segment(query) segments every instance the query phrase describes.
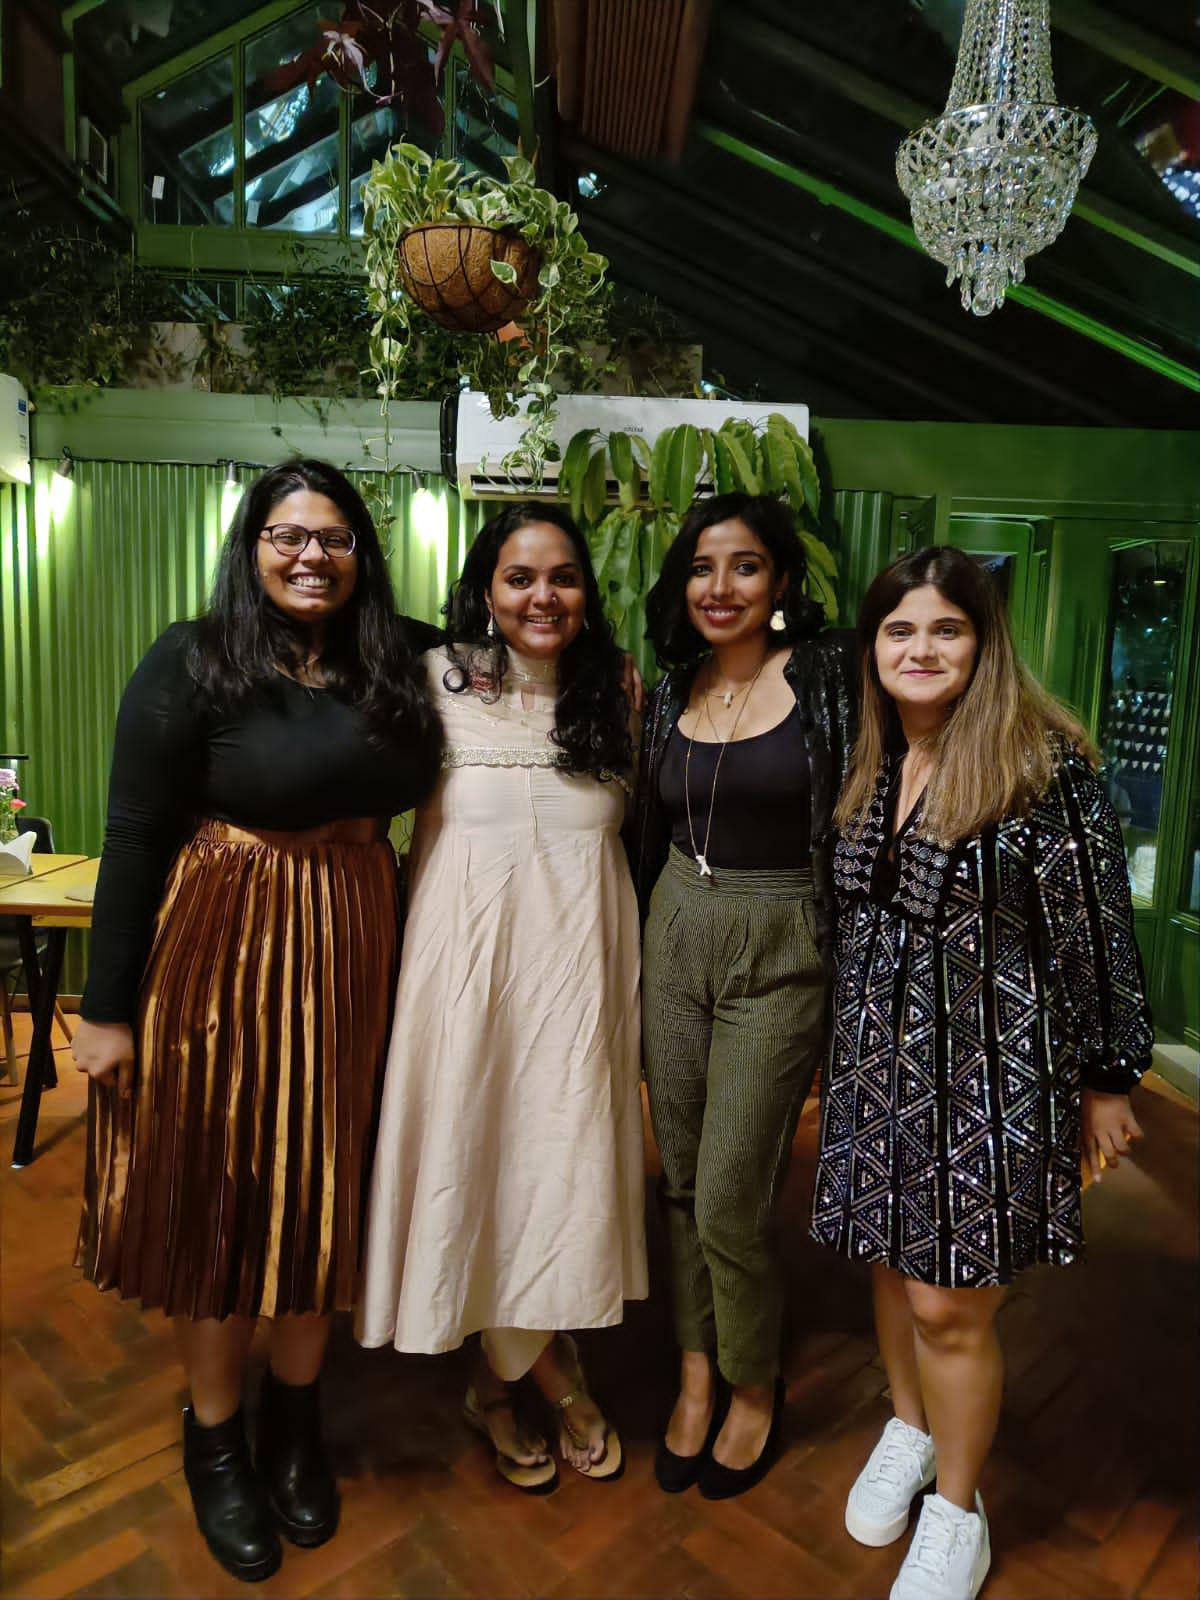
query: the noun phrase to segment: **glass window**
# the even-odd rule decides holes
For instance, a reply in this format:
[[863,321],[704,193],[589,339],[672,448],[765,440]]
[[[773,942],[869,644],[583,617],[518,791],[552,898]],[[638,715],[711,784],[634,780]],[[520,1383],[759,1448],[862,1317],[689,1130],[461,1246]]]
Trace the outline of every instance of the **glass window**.
[[141,101],[140,107],[143,186],[142,214],[145,221],[170,224],[232,224],[233,217],[234,149],[232,123],[232,58],[228,54],[198,68]]
[[1188,546],[1182,541],[1140,541],[1114,551],[1109,607],[1109,636],[1106,657],[1106,683],[1102,709],[1102,775],[1123,829],[1132,893],[1139,902],[1154,901],[1163,781],[1170,735],[1181,618],[1185,593]]
[[415,119],[406,126],[403,108],[377,105],[364,95],[353,99],[350,150],[350,205],[349,226],[351,235],[361,235],[363,230],[362,187],[370,173],[372,162],[383,159],[390,147],[401,140],[414,144],[434,155],[441,153],[441,136]]
[[322,43],[322,16],[330,7],[319,3],[289,17],[247,44],[244,52],[246,109],[244,138],[246,226],[315,234],[338,232],[339,182],[339,109],[342,93],[327,73],[321,74],[311,92],[306,81],[273,96],[267,80],[272,72]]
[[517,153],[518,133],[516,103],[498,87],[494,95],[487,92],[472,78],[467,64],[458,59],[454,64],[454,153],[468,170],[483,170],[502,180],[506,177],[501,157]]
[[1012,554],[974,554],[975,561],[987,571],[1000,595],[1006,609],[1010,608],[1016,559]]
[[1194,914],[1200,914],[1200,784],[1197,784],[1193,801],[1190,844],[1184,859],[1184,880],[1179,908]]

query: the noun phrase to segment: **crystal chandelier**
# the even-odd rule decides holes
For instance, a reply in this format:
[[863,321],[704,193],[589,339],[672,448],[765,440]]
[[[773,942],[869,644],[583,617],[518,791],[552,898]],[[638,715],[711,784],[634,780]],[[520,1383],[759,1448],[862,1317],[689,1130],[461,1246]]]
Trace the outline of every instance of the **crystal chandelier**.
[[960,277],[963,308],[983,317],[1003,303],[1009,283],[1023,281],[1026,257],[1054,242],[1063,228],[1096,148],[1096,131],[1086,114],[1056,104],[1051,62],[1048,0],[967,0],[955,73],[944,113],[908,135],[897,153],[897,178],[911,205],[914,229],[924,250],[947,268],[947,285]]

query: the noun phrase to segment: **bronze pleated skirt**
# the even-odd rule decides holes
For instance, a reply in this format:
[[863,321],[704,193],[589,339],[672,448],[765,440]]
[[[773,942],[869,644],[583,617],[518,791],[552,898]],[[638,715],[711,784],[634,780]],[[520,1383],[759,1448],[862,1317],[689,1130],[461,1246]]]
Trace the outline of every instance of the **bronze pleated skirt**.
[[302,832],[266,833],[206,820],[179,854],[170,871],[140,997],[135,1033],[137,1056],[133,1095],[122,1101],[113,1084],[90,1085],[87,1172],[77,1260],[94,1283],[172,1314],[198,1318],[349,1310],[356,1296],[361,1232],[380,1076],[388,1038],[397,946],[396,864],[381,821],[353,818]]

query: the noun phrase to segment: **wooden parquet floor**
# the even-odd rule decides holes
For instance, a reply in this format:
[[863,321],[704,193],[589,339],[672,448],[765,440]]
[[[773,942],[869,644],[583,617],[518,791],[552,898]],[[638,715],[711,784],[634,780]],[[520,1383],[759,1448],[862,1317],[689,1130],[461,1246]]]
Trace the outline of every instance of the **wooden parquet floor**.
[[[467,1357],[409,1358],[357,1348],[344,1321],[337,1328],[325,1385],[327,1423],[345,1500],[340,1536],[317,1551],[287,1550],[282,1570],[257,1591],[265,1597],[678,1597],[690,1600],[828,1600],[886,1595],[905,1545],[866,1551],[842,1529],[844,1495],[890,1410],[872,1338],[866,1275],[806,1241],[805,1220],[813,1173],[814,1111],[803,1118],[783,1209],[789,1285],[786,1454],[752,1493],[723,1505],[660,1494],[651,1473],[654,1442],[673,1373],[660,1230],[651,1210],[653,1299],[631,1308],[624,1326],[580,1339],[593,1387],[623,1434],[629,1469],[618,1484],[594,1485],[567,1473],[553,1498],[524,1498],[498,1479],[484,1448],[459,1419]],[[1029,1273],[1001,1312],[1008,1369],[1005,1417],[983,1484],[995,1553],[983,1600],[1193,1600],[1197,1593],[1197,1116],[1166,1089],[1141,1094],[1138,1110],[1148,1134],[1136,1167],[1125,1165],[1086,1197],[1090,1263],[1077,1271]],[[41,1600],[70,1596],[232,1596],[248,1592],[213,1565],[194,1532],[181,1471],[179,1412],[185,1397],[167,1326],[79,1280],[71,1264],[83,1148],[83,1085],[62,1053],[59,1089],[45,1096],[38,1160],[20,1173],[3,1164],[3,1594]],[[18,1091],[0,1090],[0,1137],[11,1142]]]

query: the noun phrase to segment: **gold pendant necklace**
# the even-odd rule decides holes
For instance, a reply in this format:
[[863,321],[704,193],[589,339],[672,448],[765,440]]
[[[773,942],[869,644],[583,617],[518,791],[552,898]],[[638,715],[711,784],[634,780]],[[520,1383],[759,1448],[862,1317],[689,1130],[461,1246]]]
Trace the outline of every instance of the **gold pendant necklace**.
[[[734,739],[742,715],[748,704],[753,689],[766,666],[766,657],[747,687],[745,696],[735,718],[728,737],[722,741],[707,708],[707,699],[712,696],[706,693],[702,706],[703,713],[707,715],[714,734],[718,734],[720,747],[715,766],[710,794],[703,848],[697,849],[690,803],[690,763],[695,740],[687,734],[688,744],[685,760],[685,804],[690,842],[700,878],[713,875],[707,859],[718,777],[726,749]],[[724,698],[727,707],[731,706],[733,695],[731,690]],[[701,713],[697,712],[697,732]]]

